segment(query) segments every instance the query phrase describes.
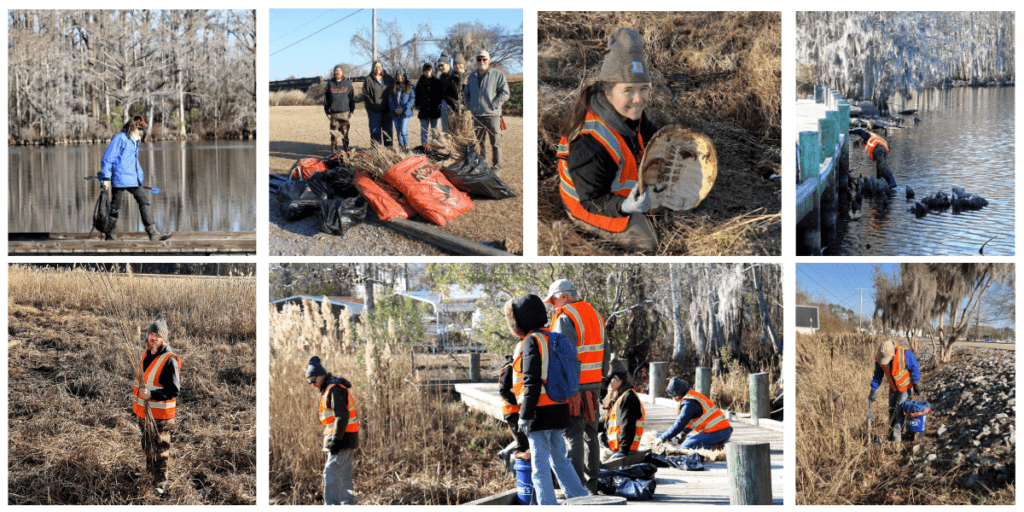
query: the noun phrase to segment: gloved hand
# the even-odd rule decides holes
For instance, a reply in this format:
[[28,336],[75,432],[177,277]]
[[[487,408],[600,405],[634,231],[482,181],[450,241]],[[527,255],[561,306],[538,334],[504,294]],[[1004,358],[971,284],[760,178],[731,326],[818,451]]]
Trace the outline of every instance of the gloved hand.
[[404,114],[405,109],[403,108],[397,108],[399,109],[394,109],[393,112],[395,115],[396,116],[400,116],[403,114]]
[[919,393],[915,383],[914,385],[913,383],[910,389],[910,395],[908,396],[913,397]]
[[610,458],[609,460],[611,461],[625,458],[626,456],[627,455],[621,452],[615,452]]
[[660,445],[664,443],[665,441],[660,437],[656,437],[652,442],[652,447],[655,447]]
[[111,189],[111,180],[101,180],[101,190],[109,192]]
[[139,392],[140,399],[141,398],[145,400],[149,400],[152,396],[150,391],[145,389],[141,389]]
[[518,426],[521,432],[525,435],[529,436],[530,428],[531,421],[521,418],[518,423]]
[[651,202],[648,194],[646,190],[641,194],[637,185],[631,191],[629,195],[620,205],[620,210],[624,213],[628,214],[637,213],[645,213],[651,209]]

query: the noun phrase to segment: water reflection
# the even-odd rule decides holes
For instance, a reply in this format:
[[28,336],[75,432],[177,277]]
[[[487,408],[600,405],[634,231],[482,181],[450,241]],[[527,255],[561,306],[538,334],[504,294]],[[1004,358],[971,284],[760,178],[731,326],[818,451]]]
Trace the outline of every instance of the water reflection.
[[[159,194],[149,196],[155,221],[162,231],[255,231],[256,163],[255,142],[237,141],[169,141],[140,144],[140,158],[145,174],[145,185],[161,189]],[[93,208],[98,192],[98,182],[82,178],[97,174],[106,144],[57,147],[10,147],[9,152],[9,187],[8,228],[10,232],[90,232]],[[137,205],[129,197],[118,224],[119,231],[143,231]]]
[[[918,125],[910,115],[907,129],[891,131],[884,135],[890,147],[889,164],[899,185],[898,193],[887,206],[865,201],[861,210],[853,214],[849,222],[838,222],[840,242],[831,244],[827,253],[847,255],[976,255],[984,243],[986,255],[1013,255],[1015,246],[1014,143],[1014,87],[998,88],[929,89],[915,98],[897,106],[896,110],[917,109]],[[908,211],[910,204],[905,201],[904,185],[910,185],[920,198],[941,190],[948,194],[954,185],[985,197],[991,204],[980,211],[956,213],[949,210],[918,219]],[[853,176],[875,177],[875,163],[869,162],[852,172]],[[855,145],[851,149],[851,168],[867,157],[864,150]]]

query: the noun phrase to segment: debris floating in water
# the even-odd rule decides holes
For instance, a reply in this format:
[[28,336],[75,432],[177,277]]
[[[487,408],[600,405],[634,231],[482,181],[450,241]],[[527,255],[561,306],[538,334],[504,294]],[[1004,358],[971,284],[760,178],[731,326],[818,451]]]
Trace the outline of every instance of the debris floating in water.
[[980,196],[966,192],[963,188],[957,187],[952,187],[950,196],[940,190],[931,196],[926,197],[912,206],[910,211],[914,213],[919,218],[925,215],[930,211],[943,211],[952,208],[954,212],[980,210],[989,204],[987,200]]

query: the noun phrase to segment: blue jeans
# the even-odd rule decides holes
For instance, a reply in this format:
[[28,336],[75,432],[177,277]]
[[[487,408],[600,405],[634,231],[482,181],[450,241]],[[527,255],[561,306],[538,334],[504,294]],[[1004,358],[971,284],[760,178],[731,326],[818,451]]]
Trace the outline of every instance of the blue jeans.
[[336,454],[327,453],[327,460],[323,471],[324,483],[324,499],[325,505],[355,505],[358,500],[352,493],[353,486],[352,467],[354,449],[342,449]]
[[408,147],[409,143],[408,131],[410,119],[409,117],[398,117],[393,120],[396,139],[399,145],[403,147]]
[[566,455],[566,446],[563,436],[566,429],[554,429],[539,431],[530,431],[528,437],[530,446],[532,469],[532,480],[538,504],[543,505],[558,505],[553,485],[551,473],[553,469],[567,498],[573,498],[588,495],[588,491],[582,485],[573,466]]
[[382,144],[386,147],[391,147],[393,143],[392,138],[392,121],[390,113],[375,113],[367,110],[369,121],[369,125],[371,141],[378,144]]
[[426,146],[428,139],[428,134],[429,130],[433,130],[436,138],[437,131],[439,124],[439,118],[434,118],[432,119],[420,119],[421,131],[421,144]]
[[442,101],[441,108],[441,131],[446,134],[450,132],[449,125],[449,107],[446,101]]
[[[901,392],[892,392],[890,389],[889,400],[889,422],[891,430],[890,436],[890,440],[901,441],[903,431],[905,423],[905,416],[902,405],[909,397],[909,390]],[[914,437],[913,432],[908,431],[909,439],[913,441]]]
[[725,443],[731,436],[733,430],[732,427],[711,433],[702,433],[696,434],[686,439],[682,445],[682,449],[698,449],[696,448],[708,449],[712,446],[718,444]]

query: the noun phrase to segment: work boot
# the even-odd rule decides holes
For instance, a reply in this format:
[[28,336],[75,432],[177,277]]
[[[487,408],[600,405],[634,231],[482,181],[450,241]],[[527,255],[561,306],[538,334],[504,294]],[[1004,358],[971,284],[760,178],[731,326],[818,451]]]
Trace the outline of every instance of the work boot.
[[170,233],[165,234],[156,229],[155,225],[151,225],[146,227],[146,232],[148,233],[150,241],[163,241],[168,239],[173,235]]

